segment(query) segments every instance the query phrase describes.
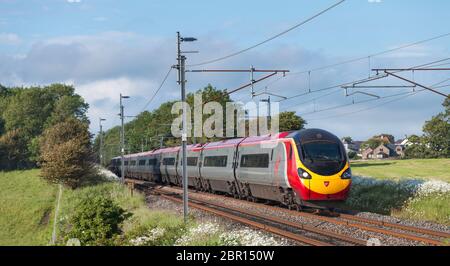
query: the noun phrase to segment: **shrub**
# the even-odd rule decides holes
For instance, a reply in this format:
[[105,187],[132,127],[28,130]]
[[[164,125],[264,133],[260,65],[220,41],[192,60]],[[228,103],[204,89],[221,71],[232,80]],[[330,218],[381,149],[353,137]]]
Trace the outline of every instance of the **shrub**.
[[83,245],[108,245],[113,244],[114,238],[120,235],[121,232],[120,225],[131,215],[123,209],[109,198],[100,196],[93,197],[88,197],[84,198],[80,201],[70,219],[71,228],[65,239],[78,238]]
[[357,153],[354,151],[349,151],[348,154],[349,159],[353,159],[353,160],[357,158]]
[[82,182],[93,174],[93,165],[91,161],[91,152],[90,135],[88,129],[88,124],[81,121],[75,118],[70,118],[63,122],[55,125],[44,132],[40,142],[40,158],[42,169],[42,176],[51,183],[61,183],[71,188],[77,188]]

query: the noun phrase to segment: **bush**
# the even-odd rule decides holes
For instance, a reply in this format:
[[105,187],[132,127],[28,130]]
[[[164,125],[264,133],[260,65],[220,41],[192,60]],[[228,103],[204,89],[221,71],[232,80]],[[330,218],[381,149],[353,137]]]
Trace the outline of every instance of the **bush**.
[[352,159],[353,160],[357,158],[357,153],[354,151],[349,151],[348,154],[349,159]]
[[113,244],[115,237],[119,236],[121,232],[120,225],[131,215],[123,209],[109,198],[100,196],[93,197],[87,197],[81,200],[77,206],[73,214],[70,219],[71,228],[65,239],[70,239],[75,238],[79,239],[82,245],[109,245]]
[[50,182],[63,184],[71,188],[75,188],[81,184],[84,180],[93,175],[93,165],[91,161],[92,155],[90,139],[90,135],[88,129],[88,124],[81,121],[75,118],[70,118],[63,122],[55,125],[44,132],[40,142],[40,158],[42,169],[42,176]]

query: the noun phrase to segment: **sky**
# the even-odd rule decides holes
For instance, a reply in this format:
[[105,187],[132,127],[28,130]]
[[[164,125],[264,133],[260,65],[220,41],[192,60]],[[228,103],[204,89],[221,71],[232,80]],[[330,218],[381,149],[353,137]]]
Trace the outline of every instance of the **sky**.
[[[166,0],[162,1],[76,0],[0,0],[0,84],[8,86],[45,85],[58,82],[74,85],[77,93],[83,96],[90,105],[89,114],[92,132],[97,133],[99,117],[106,118],[104,129],[119,125],[119,93],[132,96],[124,102],[126,115],[133,116],[144,110],[152,110],[164,101],[180,99],[180,94],[175,71],[171,72],[162,90],[146,109],[144,108],[171,66],[176,63],[176,32],[180,31],[182,35],[196,37],[199,41],[183,44],[183,50],[196,50],[198,54],[187,54],[187,64],[193,64],[223,56],[248,47],[287,29],[337,2],[333,0],[309,1],[305,0],[267,1],[210,1],[204,0],[184,1]],[[258,69],[287,69],[293,72],[305,71],[359,57],[363,60],[311,72],[311,77],[307,74],[296,74],[274,77],[256,85],[254,90],[264,90],[287,97],[304,93],[304,95],[281,102],[281,110],[295,111],[308,121],[308,127],[326,129],[341,137],[351,136],[355,139],[364,140],[376,134],[389,133],[400,139],[409,134],[421,134],[423,123],[442,110],[443,97],[427,91],[409,95],[413,88],[367,88],[363,91],[382,97],[400,95],[379,99],[350,89],[347,97],[342,87],[311,93],[305,93],[366,78],[374,74],[370,68],[411,67],[450,57],[450,35],[403,49],[369,58],[373,54],[450,32],[450,0],[348,0],[340,5],[300,27],[254,49],[226,60],[196,68],[205,69],[247,69],[253,66]],[[233,89],[250,81],[249,74],[215,74],[187,73],[187,91],[192,92],[211,84],[219,89]],[[449,72],[435,71],[431,72],[400,73],[402,76],[430,86],[449,78]],[[232,95],[233,100],[249,101],[251,97],[249,88]],[[408,85],[391,77],[370,85]],[[440,91],[450,94],[450,87],[443,87]],[[282,98],[272,97],[274,101]]]

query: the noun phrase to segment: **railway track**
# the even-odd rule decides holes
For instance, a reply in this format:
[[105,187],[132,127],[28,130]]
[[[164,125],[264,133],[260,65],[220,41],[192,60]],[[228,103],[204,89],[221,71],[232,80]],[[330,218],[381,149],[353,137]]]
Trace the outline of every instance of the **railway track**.
[[[211,208],[222,208],[235,213],[257,216],[261,219],[269,221],[299,230],[307,231],[312,233],[321,235],[323,237],[340,241],[354,245],[366,245],[366,240],[357,239],[346,236],[346,235],[320,229],[311,225],[294,222],[272,216],[264,215],[239,208],[229,206],[199,199],[196,195],[215,197],[222,199],[227,199],[227,203],[233,201],[240,203],[244,202],[247,204],[256,208],[266,208],[278,212],[282,212],[289,215],[297,216],[325,222],[336,225],[340,225],[370,232],[382,234],[388,236],[405,239],[422,243],[428,245],[445,245],[442,239],[450,239],[449,233],[393,223],[341,213],[337,213],[337,217],[328,217],[310,213],[291,210],[281,207],[258,203],[244,201],[221,195],[192,191],[190,195],[190,200],[195,200],[199,204],[207,205]],[[178,194],[180,197],[182,190],[176,187],[165,187],[158,189],[161,193],[165,193],[169,192]]]
[[[365,241],[329,231],[319,229],[305,224],[301,224],[278,218],[260,214],[254,212],[228,206],[224,204],[219,204],[206,201],[195,198],[196,199],[191,198],[189,205],[192,207],[224,217],[265,231],[279,235],[283,237],[309,245],[318,246],[330,246],[335,245],[338,243],[345,243],[353,245],[365,245],[367,241]],[[164,198],[182,204],[181,193],[172,193],[159,189],[153,189],[157,192]],[[306,232],[308,236],[304,236]]]

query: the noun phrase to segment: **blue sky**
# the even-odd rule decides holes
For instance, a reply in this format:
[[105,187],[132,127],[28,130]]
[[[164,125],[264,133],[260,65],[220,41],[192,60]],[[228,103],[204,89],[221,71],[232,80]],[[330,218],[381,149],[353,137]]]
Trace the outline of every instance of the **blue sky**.
[[[175,33],[179,30],[185,35],[198,37],[199,41],[188,45],[186,49],[200,50],[199,54],[189,55],[189,64],[221,56],[249,46],[286,29],[336,2],[331,0],[315,1],[285,1],[278,3],[271,1],[170,1],[44,0],[0,0],[0,83],[7,85],[36,85],[63,82],[75,85],[78,93],[84,96],[91,106],[89,113],[93,132],[98,130],[97,120],[99,116],[107,118],[106,127],[117,125],[118,94],[122,92],[133,96],[127,103],[129,116],[139,112],[175,59]],[[356,57],[367,55],[450,32],[450,2],[445,0],[348,0],[341,5],[300,28],[245,54],[205,67],[236,68],[247,68],[253,65],[258,68],[281,68],[295,71],[308,69]],[[370,103],[306,115],[310,127],[318,127],[330,130],[341,136],[350,135],[362,140],[378,133],[393,133],[396,137],[420,133],[423,122],[441,110],[442,97],[425,92],[414,96],[349,116],[343,114],[381,104],[385,101]],[[371,67],[407,67],[450,57],[450,36],[374,58],[370,61]],[[312,73],[312,90],[368,77],[368,59],[353,63]],[[354,101],[340,92],[307,104],[300,104],[329,92],[325,92],[294,99],[282,105],[303,114]],[[188,78],[188,90],[193,91],[210,83],[219,88],[234,88],[248,81],[247,75],[215,75],[191,74]],[[298,94],[306,90],[307,78],[303,75],[293,75],[270,86],[274,92],[287,96]],[[149,108],[156,108],[161,101],[177,99],[179,93],[175,82],[176,76],[172,74],[162,92]],[[415,79],[429,85],[447,78],[448,73],[416,73]],[[249,100],[249,90],[236,94],[235,99]],[[380,96],[389,95],[392,91],[378,90]],[[368,96],[357,96],[356,101],[365,100]],[[269,81],[258,85],[257,90],[267,85]],[[449,94],[449,87],[440,89]],[[386,80],[390,84],[396,81]]]

